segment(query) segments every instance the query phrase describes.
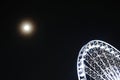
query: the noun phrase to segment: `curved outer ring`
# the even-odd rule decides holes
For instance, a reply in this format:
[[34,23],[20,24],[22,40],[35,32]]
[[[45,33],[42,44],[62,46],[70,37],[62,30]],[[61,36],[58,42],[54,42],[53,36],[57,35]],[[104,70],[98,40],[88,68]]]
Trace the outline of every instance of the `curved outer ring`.
[[[83,60],[84,62],[83,56],[86,55],[85,53],[84,55],[80,53],[85,49],[83,48],[85,48],[87,44],[97,41],[98,42],[104,43],[109,46],[116,50],[119,54],[120,52],[119,50],[118,50],[114,47],[106,42],[105,42],[101,40],[93,40],[89,41],[86,45],[83,46],[79,52],[77,59],[77,71],[78,79],[81,80],[87,80],[86,75],[84,69],[84,65]],[[81,68],[80,66],[81,70],[82,71],[83,71],[81,75],[79,75],[80,70],[79,69],[79,65],[78,67],[79,63],[81,63]],[[79,62],[79,57],[82,56],[82,57]],[[80,79],[80,77],[85,77],[82,79]],[[85,52],[83,52],[83,53],[84,53]]]

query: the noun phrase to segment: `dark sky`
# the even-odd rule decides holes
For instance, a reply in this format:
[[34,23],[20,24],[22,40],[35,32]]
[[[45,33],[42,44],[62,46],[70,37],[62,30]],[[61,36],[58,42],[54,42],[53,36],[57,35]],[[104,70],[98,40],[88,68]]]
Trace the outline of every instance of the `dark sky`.
[[[107,42],[114,46],[120,50],[120,28],[119,30],[120,24],[120,8],[119,3],[111,1],[101,2],[91,1],[77,2],[47,1],[36,1],[32,0],[34,1],[6,1],[0,3],[0,18],[1,22],[0,29],[0,36],[1,34],[0,41],[0,53],[4,55],[3,63],[5,64],[5,70],[7,74],[6,76],[9,77],[5,80],[61,80],[78,80],[77,75],[76,66],[76,62],[79,51],[83,45],[87,43],[89,41],[95,39],[99,39]],[[27,17],[29,17],[33,19],[37,24],[37,31],[35,35],[28,39],[21,37],[17,31],[17,24],[20,22],[18,21]]]

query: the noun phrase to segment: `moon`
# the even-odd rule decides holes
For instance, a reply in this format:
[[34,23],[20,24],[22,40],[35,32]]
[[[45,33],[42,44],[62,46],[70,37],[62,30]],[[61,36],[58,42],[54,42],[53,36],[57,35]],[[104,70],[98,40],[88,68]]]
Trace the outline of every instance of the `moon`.
[[26,34],[27,34],[31,33],[33,29],[33,25],[31,23],[28,22],[23,24],[22,25],[21,27],[22,31],[23,32]]
[[36,26],[35,21],[34,21],[31,19],[23,19],[25,20],[21,20],[19,23],[19,29],[18,27],[19,32],[21,35],[21,36],[25,37],[29,36],[33,36],[33,34],[34,34],[36,30]]

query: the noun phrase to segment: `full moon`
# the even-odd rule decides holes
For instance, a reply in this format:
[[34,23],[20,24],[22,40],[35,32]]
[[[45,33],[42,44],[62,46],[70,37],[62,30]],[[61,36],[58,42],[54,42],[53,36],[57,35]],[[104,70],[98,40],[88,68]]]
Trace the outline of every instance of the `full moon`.
[[36,25],[35,21],[34,21],[31,19],[24,19],[23,21],[22,19],[18,25],[20,27],[18,28],[19,32],[21,35],[22,36],[24,37],[31,36],[35,33],[36,29]]
[[32,32],[33,28],[32,30],[33,26],[29,23],[24,23],[21,27],[23,32],[27,34]]

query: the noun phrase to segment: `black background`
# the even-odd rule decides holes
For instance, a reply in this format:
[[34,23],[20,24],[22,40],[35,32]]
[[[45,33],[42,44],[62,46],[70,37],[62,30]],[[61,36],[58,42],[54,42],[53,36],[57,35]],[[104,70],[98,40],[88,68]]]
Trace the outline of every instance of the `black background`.
[[[1,61],[5,64],[3,69],[6,74],[8,80],[78,80],[77,76],[76,63],[78,54],[81,47],[89,41],[95,39],[99,39],[107,42],[114,46],[118,49],[120,50],[120,32],[119,28],[120,24],[120,8],[119,3],[111,1],[101,2],[92,1],[90,0],[91,1],[77,2],[73,1],[75,2],[50,1],[5,1],[0,3],[0,18],[1,22],[0,29],[0,48],[1,52],[0,53],[4,55],[4,57],[1,55],[3,58]],[[34,19],[34,20],[37,24],[37,33],[32,37],[28,39],[19,36],[19,33],[17,33],[17,26],[16,26],[19,22],[20,19],[27,18],[25,17],[30,17]]]

